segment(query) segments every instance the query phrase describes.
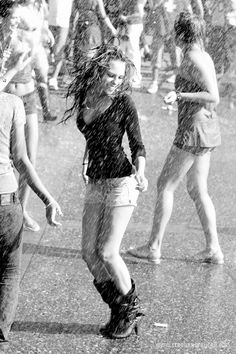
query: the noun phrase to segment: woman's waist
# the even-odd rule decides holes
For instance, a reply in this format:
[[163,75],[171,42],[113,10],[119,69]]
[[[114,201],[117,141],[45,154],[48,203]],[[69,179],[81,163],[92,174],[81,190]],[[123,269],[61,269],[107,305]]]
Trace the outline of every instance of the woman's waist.
[[107,177],[101,178],[89,178],[89,183],[100,185],[115,186],[121,184],[126,181],[130,178],[135,178],[134,169],[132,171],[124,176],[120,177],[111,177],[105,178]]
[[105,161],[101,163],[101,161],[89,161],[88,167],[87,170],[87,175],[94,180],[106,179],[113,178],[120,178],[129,176],[132,172],[133,171],[133,167],[132,165],[127,158],[123,159],[123,160],[116,163],[112,163],[107,161]]
[[101,169],[107,168],[111,168],[112,169],[122,167],[123,164],[127,165],[125,164],[129,163],[130,164],[129,160],[124,152],[120,154],[114,155],[111,156],[107,154],[105,156],[101,155],[92,155],[92,157],[90,153],[88,167],[96,166],[100,166]]
[[204,106],[197,104],[191,104],[187,106],[178,106],[178,121],[181,122],[187,123],[188,122],[194,123],[195,122],[205,122],[213,120],[218,120],[217,114],[216,113],[215,106],[206,105]]

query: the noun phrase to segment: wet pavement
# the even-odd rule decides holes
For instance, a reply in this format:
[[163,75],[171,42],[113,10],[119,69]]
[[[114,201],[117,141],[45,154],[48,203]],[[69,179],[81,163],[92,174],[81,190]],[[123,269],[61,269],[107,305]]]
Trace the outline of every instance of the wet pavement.
[[[7,353],[97,354],[117,353],[122,354],[156,354],[161,353],[172,354],[196,354],[200,353],[231,354],[236,353],[235,334],[235,324],[236,230],[236,128],[235,111],[230,111],[226,106],[226,102],[222,101],[218,109],[221,120],[223,144],[212,155],[212,162],[209,180],[209,190],[215,204],[220,242],[225,256],[225,264],[220,266],[196,263],[192,261],[192,256],[204,248],[204,236],[192,203],[187,194],[184,182],[176,192],[174,210],[163,244],[163,259],[160,265],[147,264],[125,257],[130,273],[136,281],[143,308],[146,315],[140,324],[138,337],[134,335],[124,340],[114,340],[103,338],[99,333],[99,326],[107,321],[110,312],[92,285],[92,277],[81,258],[81,219],[84,194],[85,190],[80,172],[84,146],[84,138],[77,130],[73,119],[66,125],[52,123],[44,124],[40,115],[40,137],[37,170],[45,184],[59,202],[63,210],[62,227],[55,229],[46,224],[43,205],[32,192],[29,208],[32,216],[40,223],[41,229],[39,233],[24,232],[21,289],[17,313],[10,337],[10,347]],[[176,126],[176,113],[162,109],[162,97],[169,86],[164,84],[156,95],[148,95],[145,91],[132,93],[138,109],[143,138],[147,151],[147,167],[146,174],[149,180],[149,190],[140,196],[139,201],[122,243],[122,253],[131,246],[143,244],[150,232],[155,195],[156,180],[171,144]],[[51,94],[53,110],[59,115],[57,122],[59,121],[65,108],[64,89]],[[150,76],[146,72],[144,84],[147,85]]]

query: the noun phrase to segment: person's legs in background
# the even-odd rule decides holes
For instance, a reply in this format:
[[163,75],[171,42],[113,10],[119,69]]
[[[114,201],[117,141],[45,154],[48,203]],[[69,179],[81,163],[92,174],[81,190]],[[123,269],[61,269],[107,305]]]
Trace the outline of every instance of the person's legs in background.
[[66,43],[67,38],[69,29],[64,27],[54,26],[50,26],[50,28],[55,38],[55,43],[53,49],[54,56],[55,60],[55,62],[53,65],[53,69],[51,77],[49,80],[49,86],[51,89],[58,90],[58,77],[62,67],[64,60],[64,50]]
[[35,55],[34,62],[34,68],[36,81],[37,85],[37,89],[39,96],[42,108],[43,117],[44,121],[53,121],[57,119],[57,117],[51,115],[50,108],[49,92],[48,87],[48,77],[49,67],[47,55],[45,48],[42,45],[38,50]]
[[176,46],[173,33],[169,34],[171,35],[168,35],[167,39],[165,42],[165,46],[166,46],[170,56],[170,61],[172,69],[174,73],[170,76],[167,78],[167,82],[174,84],[176,76],[176,73],[179,67],[181,62],[181,58],[182,52],[180,48],[181,47]]
[[155,94],[158,90],[158,81],[159,71],[162,65],[163,54],[164,50],[164,39],[156,33],[155,34],[154,32],[151,49],[152,47],[152,57],[151,61],[152,73],[152,81],[147,91],[151,94]]
[[132,248],[127,252],[132,255],[139,258],[143,258],[159,265],[161,256],[161,248],[164,235],[166,228],[171,216],[173,208],[174,196],[175,191],[192,165],[195,157],[191,154],[180,149],[173,145],[167,157],[160,175],[157,182],[157,195],[154,213],[151,233],[148,241],[146,245],[135,248]]
[[127,31],[128,39],[126,47],[126,53],[130,60],[134,63],[136,70],[136,74],[133,79],[133,82],[132,87],[137,88],[141,87],[142,76],[141,73],[141,57],[140,44],[140,40],[141,34],[143,30],[143,24],[139,23],[141,24],[133,24],[127,25]]

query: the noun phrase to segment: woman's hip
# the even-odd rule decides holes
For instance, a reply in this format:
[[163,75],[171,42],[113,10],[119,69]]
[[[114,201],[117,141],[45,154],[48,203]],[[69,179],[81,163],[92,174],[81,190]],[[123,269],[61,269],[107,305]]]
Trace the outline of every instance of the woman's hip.
[[126,206],[136,206],[139,193],[137,189],[137,182],[134,175],[125,177],[95,180],[90,180],[90,181],[86,188],[85,202],[86,204],[91,203],[100,203],[104,204],[109,207]]

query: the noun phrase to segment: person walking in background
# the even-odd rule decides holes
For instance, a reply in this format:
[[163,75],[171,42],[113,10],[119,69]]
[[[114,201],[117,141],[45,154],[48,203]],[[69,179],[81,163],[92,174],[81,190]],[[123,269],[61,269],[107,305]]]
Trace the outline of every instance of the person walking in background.
[[128,57],[134,64],[136,69],[136,73],[132,80],[132,88],[140,88],[142,80],[141,69],[141,58],[140,43],[140,39],[143,29],[144,8],[147,0],[123,0],[122,14],[120,17],[123,23],[124,32],[120,38],[120,47]]
[[[28,52],[28,55],[31,55],[32,48],[34,48],[34,44],[35,37],[33,32],[25,28],[25,22],[21,15],[21,6],[9,0],[0,4],[0,16],[2,20],[0,28],[1,50],[5,66],[8,70],[14,67],[16,59],[20,53]],[[25,135],[28,155],[32,164],[35,165],[38,145],[38,126],[37,103],[34,80],[32,77],[32,69],[33,71],[32,61],[29,61],[23,70],[17,72],[8,83],[4,89],[4,91],[14,94],[22,98],[24,105],[26,114]],[[40,230],[40,226],[38,224],[29,214],[27,208],[30,190],[24,178],[20,174],[19,187],[19,197],[23,207],[24,223],[25,230],[36,232]],[[10,52],[10,53],[5,61],[4,54],[6,52]]]
[[158,90],[159,73],[163,63],[163,57],[165,49],[169,52],[171,67],[174,72],[171,76],[168,77],[166,81],[170,83],[174,83],[176,72],[177,71],[181,61],[181,50],[175,45],[174,36],[174,22],[177,15],[182,11],[190,11],[203,17],[203,8],[200,0],[148,0],[152,9],[150,19],[152,22],[153,31],[152,52],[151,67],[152,65],[152,81],[147,91],[151,94],[155,94]]
[[[114,27],[114,28],[118,30],[120,25],[120,16],[122,13],[122,0],[103,0],[105,12]],[[107,26],[103,20],[101,22],[101,29],[103,41],[105,43],[113,43],[116,37],[117,36],[114,36],[112,32]]]
[[[86,138],[86,147],[83,162],[83,175],[86,185],[86,191],[82,223],[82,256],[94,278],[94,284],[104,302],[108,304],[111,310],[111,317],[107,325],[100,330],[102,334],[118,339],[128,337],[135,328],[137,332],[137,321],[141,315],[139,300],[137,294],[134,280],[130,278],[129,272],[119,252],[121,242],[137,201],[139,193],[147,190],[147,181],[144,174],[145,162],[145,149],[141,137],[137,112],[133,102],[126,92],[129,88],[133,65],[119,48],[111,45],[102,45],[97,51],[93,58],[87,60],[78,72],[68,91],[68,97],[74,97],[73,106],[67,113],[70,117],[74,112],[77,117],[77,127]],[[125,133],[127,133],[132,157],[132,165],[128,159],[122,146],[122,140]]]
[[165,6],[165,0],[149,0],[150,12],[149,21],[151,22],[150,27],[152,27],[152,39],[151,50],[152,54],[151,57],[152,77],[152,81],[147,91],[147,92],[151,94],[155,94],[158,90],[158,84],[159,72],[161,68],[163,63],[163,59],[165,42],[166,37],[170,34],[169,22]]
[[18,6],[18,14],[20,21],[18,28],[24,31],[24,36],[30,39],[31,56],[33,57],[32,66],[34,68],[37,89],[42,109],[42,113],[44,122],[52,121],[56,120],[57,117],[51,114],[48,87],[48,70],[49,72],[48,54],[45,48],[45,43],[52,45],[54,41],[53,35],[49,29],[46,18],[47,14],[47,5],[44,0],[23,0],[19,2],[20,6]]
[[184,10],[192,11],[191,6],[189,0],[149,0],[152,10],[151,15],[151,19],[153,23],[152,57],[151,63],[152,69],[152,81],[148,89],[148,93],[155,94],[158,90],[158,85],[159,73],[163,63],[164,50],[167,49],[169,53],[172,70],[174,71],[174,74],[168,77],[167,81],[174,84],[176,70],[177,70],[180,64],[181,52],[179,48],[175,45],[173,32],[174,26],[174,20],[177,14]]
[[102,44],[104,38],[101,31],[100,20],[104,21],[103,22],[103,26],[106,27],[110,34],[113,38],[117,36],[117,30],[113,25],[105,10],[104,4],[103,0],[89,0],[85,2],[81,0],[74,0],[70,23],[67,48],[70,50],[72,41],[73,43],[73,62],[76,71],[78,65],[82,64],[84,59],[86,60],[87,57],[91,58],[96,52],[96,48]]
[[183,178],[187,175],[187,190],[195,205],[206,238],[206,249],[195,256],[196,260],[218,264],[224,263],[224,257],[219,244],[217,232],[215,208],[208,193],[207,182],[212,151],[221,143],[221,137],[219,123],[216,113],[216,106],[219,102],[219,95],[214,64],[209,54],[205,52],[203,43],[205,30],[205,21],[197,16],[187,12],[181,12],[176,20],[174,27],[176,44],[182,49],[183,57],[175,83],[176,91],[172,91],[164,98],[167,105],[178,101],[178,126],[174,141],[157,182],[157,199],[154,214],[152,229],[149,241],[146,245],[128,250],[129,255],[145,259],[158,264],[161,258],[161,246],[165,230],[172,213],[174,193]]
[[27,155],[27,150],[25,141],[24,126],[26,121],[24,108],[22,100],[17,96],[3,92],[2,91],[14,75],[19,71],[23,70],[28,64],[31,58],[27,58],[27,54],[23,53],[18,58],[14,66],[2,76],[0,78],[0,351],[4,349],[7,345],[9,331],[13,322],[18,299],[19,284],[20,276],[20,265],[22,244],[23,218],[22,208],[19,201],[17,191],[18,187],[10,156],[13,160],[14,165],[22,176],[46,206],[46,217],[49,224],[55,227],[59,225],[55,218],[57,213],[62,214],[59,206],[43,185],[36,172]]
[[225,41],[221,44],[224,46],[225,60],[224,72],[219,79],[219,87],[221,95],[226,95],[229,108],[234,110],[235,106],[235,99],[236,77],[236,0],[231,0],[228,4],[228,9],[225,5],[225,16],[226,20],[225,33]]
[[48,3],[49,8],[48,19],[49,27],[53,34],[55,41],[53,48],[53,53],[55,62],[53,64],[53,68],[51,76],[49,80],[49,86],[51,89],[58,90],[58,77],[62,68],[64,61],[64,56],[65,56],[64,52],[67,40],[68,35],[70,18],[72,7],[73,0],[49,0]]

